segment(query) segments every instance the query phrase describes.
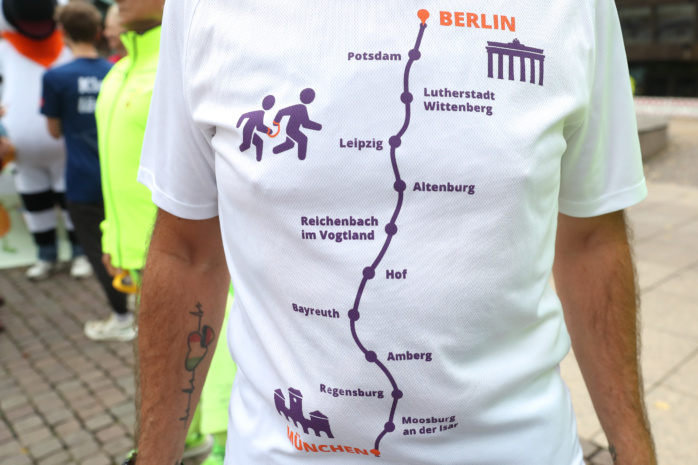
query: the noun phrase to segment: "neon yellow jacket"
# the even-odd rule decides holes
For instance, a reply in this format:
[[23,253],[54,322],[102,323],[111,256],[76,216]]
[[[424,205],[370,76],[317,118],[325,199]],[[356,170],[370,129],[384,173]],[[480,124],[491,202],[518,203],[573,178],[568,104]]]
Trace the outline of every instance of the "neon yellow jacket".
[[103,194],[105,207],[105,219],[101,226],[103,253],[110,254],[113,266],[131,270],[138,270],[144,267],[146,249],[156,212],[156,207],[153,203],[149,189],[137,182],[137,176],[141,151],[158,61],[161,27],[156,27],[141,35],[134,32],[128,32],[121,37],[129,54],[115,64],[103,81],[97,103],[96,114]]

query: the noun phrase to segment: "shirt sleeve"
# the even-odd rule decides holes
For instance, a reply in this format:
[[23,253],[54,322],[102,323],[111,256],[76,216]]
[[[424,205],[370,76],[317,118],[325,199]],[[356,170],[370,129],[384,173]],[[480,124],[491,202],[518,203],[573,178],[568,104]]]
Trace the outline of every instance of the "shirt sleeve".
[[597,0],[592,15],[594,31],[594,42],[588,103],[583,118],[571,127],[565,127],[567,147],[561,161],[561,185],[559,197],[559,212],[576,217],[592,217],[624,209],[639,202],[647,195],[628,66],[617,11],[613,0]]
[[211,145],[214,127],[195,121],[191,111],[187,87],[186,55],[191,18],[198,2],[178,0],[167,0],[164,12],[159,62],[142,151],[138,180],[152,191],[152,201],[160,208],[178,217],[196,220],[212,218],[218,215],[217,192],[214,161],[214,151]]
[[43,78],[41,108],[41,113],[47,117],[56,118],[62,118],[62,105],[60,92],[54,75],[50,72],[45,72]]

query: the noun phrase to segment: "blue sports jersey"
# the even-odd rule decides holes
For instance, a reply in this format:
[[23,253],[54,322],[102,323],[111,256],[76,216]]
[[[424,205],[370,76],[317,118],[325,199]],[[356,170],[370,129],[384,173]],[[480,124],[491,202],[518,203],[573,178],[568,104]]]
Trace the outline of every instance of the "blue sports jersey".
[[102,203],[102,197],[96,125],[94,111],[102,80],[113,65],[102,58],[79,58],[70,63],[47,71],[43,78],[43,95],[41,112],[48,117],[57,118],[61,120],[67,151],[66,176],[66,199],[71,202],[82,203]]

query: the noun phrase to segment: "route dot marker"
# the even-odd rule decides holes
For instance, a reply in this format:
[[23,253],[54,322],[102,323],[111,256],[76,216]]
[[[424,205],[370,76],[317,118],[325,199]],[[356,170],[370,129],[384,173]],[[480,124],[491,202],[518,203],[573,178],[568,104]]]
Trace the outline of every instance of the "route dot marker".
[[377,457],[381,456],[380,455],[380,451],[379,451],[375,449],[374,449],[369,452],[373,454]]
[[403,180],[399,180],[394,183],[394,189],[398,192],[404,192],[406,189],[406,184]]
[[426,9],[422,9],[418,11],[418,16],[419,18],[422,22],[422,24],[426,24],[426,20],[430,17],[430,13]]
[[384,427],[387,432],[393,432],[395,429],[395,424],[392,422],[387,422]]
[[413,100],[413,95],[409,92],[405,92],[401,94],[401,100],[404,104],[408,104],[412,102]]
[[396,136],[392,136],[389,140],[389,145],[392,147],[396,148],[400,146],[401,145],[401,141],[400,137]]
[[401,399],[403,396],[403,392],[399,390],[395,389],[391,394],[394,399]]
[[350,320],[351,321],[355,321],[359,320],[360,316],[359,312],[357,310],[353,309],[348,312],[348,316]]
[[370,267],[366,267],[363,271],[363,276],[367,279],[373,279],[375,276],[375,270],[374,270]]
[[371,363],[373,363],[377,361],[377,356],[375,352],[374,351],[370,351],[365,354],[365,356],[366,360]]
[[392,236],[396,234],[398,230],[397,226],[393,223],[388,223],[385,228],[385,232],[389,235]]
[[416,49],[413,49],[408,52],[408,54],[409,58],[413,60],[419,60],[421,57],[421,53],[420,51]]

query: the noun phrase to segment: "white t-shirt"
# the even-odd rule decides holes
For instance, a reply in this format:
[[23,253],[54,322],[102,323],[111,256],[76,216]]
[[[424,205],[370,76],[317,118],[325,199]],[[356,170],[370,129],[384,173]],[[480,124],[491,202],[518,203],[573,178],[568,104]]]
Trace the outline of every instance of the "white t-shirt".
[[236,295],[228,329],[232,354],[239,367],[232,395],[226,464],[362,464],[381,458],[381,464],[581,465],[582,459],[570,398],[556,367],[570,347],[559,300],[549,286],[558,212],[584,218],[629,207],[646,196],[628,70],[613,0],[473,1],[354,0],[204,1],[167,0],[160,62],[144,146],[140,180],[151,188],[157,206],[189,220],[220,216],[223,241]]

